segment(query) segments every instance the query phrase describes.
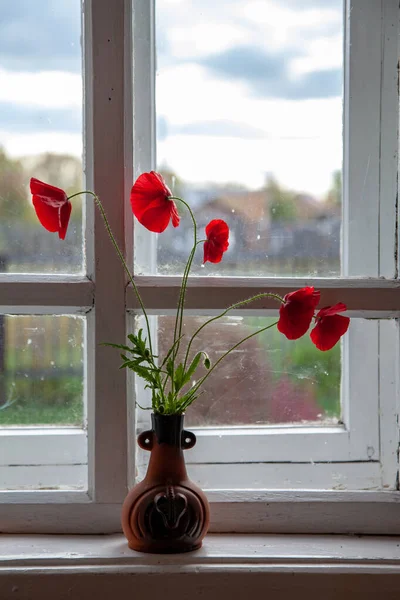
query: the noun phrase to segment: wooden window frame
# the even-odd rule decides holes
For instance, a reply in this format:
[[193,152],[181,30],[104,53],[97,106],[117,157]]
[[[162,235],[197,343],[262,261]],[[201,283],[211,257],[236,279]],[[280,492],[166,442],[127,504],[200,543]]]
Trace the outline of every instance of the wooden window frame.
[[[343,260],[344,279],[191,278],[186,302],[189,314],[211,314],[257,290],[272,289],[283,295],[308,283],[322,290],[322,304],[347,303],[350,316],[366,319],[364,340],[359,326],[343,350],[352,367],[343,381],[344,389],[356,391],[360,405],[364,397],[375,412],[381,429],[372,428],[377,460],[354,439],[340,461],[321,448],[319,461],[296,461],[290,456],[270,462],[266,453],[250,460],[261,433],[250,429],[239,433],[246,440],[245,456],[238,454],[230,464],[216,465],[211,450],[222,431],[201,432],[198,455],[188,462],[197,479],[209,478],[213,531],[400,533],[398,484],[399,342],[397,318],[400,310],[397,253],[397,172],[398,138],[397,42],[399,11],[397,0],[347,0],[346,7],[345,47],[344,194],[345,199]],[[121,266],[113,252],[100,216],[89,198],[86,211],[86,237],[87,277],[0,275],[1,310],[8,314],[85,314],[87,321],[86,359],[88,491],[61,490],[1,491],[0,530],[5,532],[104,533],[118,531],[120,505],[136,472],[134,449],[135,414],[132,380],[109,376],[117,371],[119,360],[98,343],[111,339],[124,339],[127,325],[139,309]],[[154,61],[154,0],[83,0],[83,16],[85,47],[85,168],[88,189],[95,189],[105,206],[115,236],[132,267],[134,246],[132,214],[126,202],[134,176],[155,166]],[[145,303],[152,314],[166,314],[176,306],[179,281],[172,277],[134,275]],[[308,439],[311,445],[320,435],[344,436],[343,427],[331,432],[301,431],[278,428],[263,433],[265,440]],[[350,489],[320,490],[336,471],[349,470]],[[269,315],[276,308],[266,299],[242,314]],[[356,358],[362,343],[363,357],[376,365],[367,381],[364,363]],[[370,427],[371,414],[358,410],[359,427]],[[228,446],[237,432],[225,432],[220,447]],[[264,489],[250,489],[254,476],[266,482]],[[142,233],[136,228],[136,245]],[[355,422],[348,412],[349,427]],[[340,440],[336,452],[344,450]],[[217,487],[224,480],[226,487]]]

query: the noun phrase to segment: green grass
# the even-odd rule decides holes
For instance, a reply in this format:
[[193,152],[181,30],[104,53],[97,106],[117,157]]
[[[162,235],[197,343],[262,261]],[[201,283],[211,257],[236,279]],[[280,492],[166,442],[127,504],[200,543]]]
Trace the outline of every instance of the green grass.
[[6,398],[10,405],[0,410],[0,426],[7,425],[71,425],[80,426],[83,422],[83,386],[81,377],[71,376],[61,376],[53,379],[37,380],[20,379],[6,385]]
[[[340,343],[328,352],[321,352],[316,349],[307,335],[295,341],[289,341],[274,328],[258,335],[258,342],[266,351],[265,359],[272,376],[277,380],[284,374],[290,379],[297,389],[304,389],[313,394],[324,416],[340,418],[340,388],[341,366]],[[0,411],[0,425],[83,425],[83,385],[82,376],[67,374],[52,377],[36,378],[22,377],[3,382],[5,389],[5,398],[13,404]],[[273,322],[273,318],[255,317],[244,320],[249,326],[249,332]]]
[[[274,376],[278,379],[283,371],[298,388],[304,388],[312,383],[315,398],[324,416],[340,418],[341,413],[340,398],[341,364],[341,351],[339,342],[331,351],[321,352],[315,347],[307,334],[298,340],[292,341],[287,340],[275,327],[262,333],[258,337],[259,343],[267,349],[267,359]],[[248,320],[252,328],[260,328],[276,321],[271,318],[256,317]]]
[[23,406],[20,404],[15,404],[0,412],[0,425],[73,425],[78,426],[82,425],[83,413],[82,400],[76,400],[61,406],[42,406],[39,400],[33,400],[29,405]]

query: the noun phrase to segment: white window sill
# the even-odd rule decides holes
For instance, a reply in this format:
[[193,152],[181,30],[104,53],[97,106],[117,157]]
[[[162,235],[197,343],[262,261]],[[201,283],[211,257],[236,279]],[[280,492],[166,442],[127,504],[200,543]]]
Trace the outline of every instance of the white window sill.
[[287,535],[240,535],[216,534],[207,536],[202,549],[191,553],[178,555],[148,555],[130,551],[122,535],[92,536],[4,535],[0,536],[0,599],[13,598],[35,600],[90,597],[103,598],[145,598],[163,592],[163,598],[194,598],[221,599],[221,593],[230,598],[244,598],[253,593],[268,592],[268,598],[292,599],[294,590],[298,600],[307,592],[307,600],[323,592],[324,600],[348,593],[353,600],[362,594],[363,599],[377,597],[377,590],[386,592],[386,598],[393,598],[400,593],[400,537]]

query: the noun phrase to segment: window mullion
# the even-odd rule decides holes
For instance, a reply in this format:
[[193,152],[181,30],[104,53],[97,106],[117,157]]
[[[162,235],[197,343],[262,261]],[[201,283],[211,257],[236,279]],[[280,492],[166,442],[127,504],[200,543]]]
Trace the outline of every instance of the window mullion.
[[0,277],[1,312],[5,314],[48,314],[75,314],[88,312],[93,305],[94,289],[93,282],[86,278],[80,277],[58,276],[28,276],[16,274],[7,274]]
[[[155,44],[155,0],[132,0],[133,8],[133,28],[132,32],[133,48],[133,88],[134,92],[133,113],[133,124],[134,134],[133,138],[134,168],[135,177],[156,168],[156,121],[155,88],[156,55]],[[135,244],[135,268],[139,271],[157,273],[157,237],[141,226],[134,228]]]
[[[344,302],[350,311],[359,316],[396,316],[400,310],[399,299],[400,282],[391,280],[351,278],[347,279],[258,278],[222,277],[190,277],[184,308],[188,311],[197,311],[197,315],[209,311],[222,310],[232,304],[262,292],[273,292],[282,296],[304,286],[312,285],[321,291],[321,305],[333,305],[338,302]],[[155,313],[163,314],[176,308],[182,278],[165,276],[147,277],[138,276],[136,280],[146,308]],[[253,303],[241,313],[246,314],[256,311],[275,310],[279,309],[279,303],[274,298],[264,298]],[[138,303],[132,289],[128,288],[127,307],[131,309],[139,309]]]
[[[379,231],[381,212],[379,203],[380,193],[380,160],[381,94],[383,45],[382,40],[382,2],[374,0],[347,0],[346,5],[345,49],[344,146],[343,183],[344,202],[343,221],[343,241],[342,264],[343,274],[349,276],[378,276],[380,267],[379,260]],[[389,0],[389,5],[398,3]]]
[[[127,471],[126,407],[126,387],[125,378],[118,369],[120,361],[118,353],[100,344],[104,342],[123,343],[125,336],[125,295],[126,277],[122,266],[111,244],[99,211],[94,209],[93,199],[88,197],[86,229],[88,276],[95,281],[95,309],[88,317],[87,370],[86,374],[88,409],[89,492],[96,502],[120,502],[126,493]],[[124,113],[130,109],[126,106],[125,83],[125,61],[128,41],[124,41],[124,32],[129,3],[124,0],[85,0],[84,5],[86,64],[85,72],[86,110],[85,116],[86,136],[85,158],[88,189],[94,189],[102,201],[112,230],[122,251],[125,252],[124,237],[125,164],[131,163],[125,151]]]
[[379,358],[381,366],[379,370],[379,415],[380,437],[380,448],[382,467],[382,487],[392,487],[398,489],[399,451],[400,444],[399,431],[400,398],[399,389],[400,340],[398,320],[386,320],[379,323]]
[[398,77],[398,38],[392,31],[398,31],[399,23],[399,4],[398,0],[385,1],[382,4],[382,63],[381,86],[380,159],[380,185],[379,246],[379,276],[384,277],[391,277],[398,276],[398,268],[395,247],[397,243],[397,203],[398,139],[399,104]]

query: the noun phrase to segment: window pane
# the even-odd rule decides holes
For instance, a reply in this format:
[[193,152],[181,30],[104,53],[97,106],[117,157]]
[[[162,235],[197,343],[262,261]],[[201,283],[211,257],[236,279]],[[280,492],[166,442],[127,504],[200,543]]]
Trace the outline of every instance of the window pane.
[[62,188],[69,194],[82,189],[82,100],[81,0],[37,0],[30,2],[23,0],[3,0],[0,4],[0,264],[0,270],[14,272],[59,272],[78,273],[83,271],[82,206],[80,198],[74,198],[71,219],[66,239],[61,243],[56,234],[45,231],[39,223],[32,207],[29,186],[30,176]]
[[[156,104],[157,114],[157,167],[164,175],[174,194],[191,203],[201,229],[213,218],[223,218],[231,227],[230,248],[222,263],[201,268],[201,260],[196,260],[192,273],[274,276],[331,276],[340,274],[340,239],[341,215],[343,0],[299,2],[291,0],[223,0],[217,3],[198,0],[156,0],[157,48]],[[183,217],[179,230],[169,229],[158,239],[158,272],[168,274],[181,272],[190,249],[192,239],[191,222],[184,207],[179,207]],[[138,267],[145,271],[156,267],[144,263]]]
[[25,489],[87,489],[87,441],[84,426],[84,369],[83,364],[85,323],[83,317],[65,316],[25,316],[1,315],[0,320],[0,490]]
[[64,316],[7,316],[0,316],[0,426],[15,425],[70,425],[82,427],[84,422],[83,397],[83,351],[84,321],[82,317]]
[[[308,335],[294,341],[289,341],[273,327],[247,341],[237,348],[217,367],[202,387],[204,393],[187,409],[185,422],[186,426],[221,426],[293,424],[297,426],[314,424],[331,426],[337,424],[341,416],[340,390],[341,374],[341,349],[338,343],[331,351],[322,352],[315,348]],[[276,322],[272,317],[224,317],[204,328],[195,339],[190,352],[191,357],[201,350],[208,353],[212,366],[228,350],[243,338]],[[158,341],[157,353],[162,361],[173,341],[175,317],[170,316],[151,317],[151,327]],[[182,332],[184,336],[179,353],[180,358],[184,358],[189,338],[209,317],[185,316]],[[150,406],[150,398],[141,381],[137,381],[138,403],[142,406]],[[198,381],[207,371],[201,364],[193,379]],[[139,421],[144,421],[149,416],[140,411]],[[140,317],[138,327],[145,329],[144,320]]]

